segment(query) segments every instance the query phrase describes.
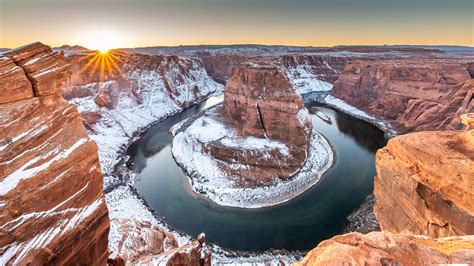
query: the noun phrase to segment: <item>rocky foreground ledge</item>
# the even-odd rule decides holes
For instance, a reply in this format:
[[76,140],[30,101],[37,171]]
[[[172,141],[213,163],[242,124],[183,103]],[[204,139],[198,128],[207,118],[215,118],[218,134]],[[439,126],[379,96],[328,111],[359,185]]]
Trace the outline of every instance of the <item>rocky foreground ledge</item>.
[[316,183],[333,162],[333,153],[329,144],[312,126],[311,119],[308,112],[304,107],[303,100],[279,66],[266,63],[246,63],[234,69],[234,73],[228,82],[224,94],[224,103],[201,113],[175,126],[172,130],[174,136],[172,152],[177,162],[185,171],[190,179],[191,187],[193,191],[221,205],[244,208],[258,208],[275,205],[289,200],[300,194]]
[[377,174],[374,184],[374,192],[376,197],[375,212],[378,221],[382,229],[392,232],[406,232],[434,237],[439,237],[463,235],[474,235],[474,130],[460,132],[453,131],[439,132],[420,132],[403,135],[389,141],[388,145],[377,152],[376,160]]
[[[392,138],[386,147],[378,151],[376,158],[377,175],[375,179],[375,214],[383,232],[374,232],[364,235],[357,233],[344,234],[322,242],[308,254],[299,265],[330,265],[334,264],[373,265],[418,265],[456,263],[470,264],[474,263],[474,167],[474,130],[466,131],[440,131],[412,133]],[[473,114],[462,117],[468,127],[473,122],[469,118]]]
[[352,233],[336,236],[328,240],[321,242],[318,247],[309,252],[301,262],[295,264],[295,266],[318,265],[423,265],[446,264],[464,264],[471,265],[474,261],[474,236],[464,236],[435,239],[423,236],[407,235],[401,235],[384,232],[372,232],[365,235],[358,233]]
[[99,164],[96,143],[89,138],[76,108],[69,104],[59,95],[59,91],[66,82],[70,72],[70,67],[60,55],[53,52],[51,48],[40,43],[34,43],[5,53],[0,59],[0,264],[26,265],[75,264],[96,265],[105,263],[108,255],[107,241],[109,229],[109,218],[102,187],[103,179]]

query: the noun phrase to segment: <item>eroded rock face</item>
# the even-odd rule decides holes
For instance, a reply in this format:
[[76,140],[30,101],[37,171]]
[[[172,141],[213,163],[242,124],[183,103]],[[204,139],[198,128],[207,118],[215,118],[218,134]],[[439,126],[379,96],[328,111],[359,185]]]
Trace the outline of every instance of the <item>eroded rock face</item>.
[[376,198],[375,213],[382,230],[393,232],[403,232],[438,237],[468,235],[474,234],[474,130],[460,132],[455,131],[435,132],[420,132],[399,136],[389,141],[387,146],[377,152],[376,159],[377,174],[374,184],[374,191]]
[[473,84],[466,65],[456,61],[444,60],[431,60],[420,59],[416,60],[394,60],[356,61],[347,65],[339,78],[335,83],[331,94],[379,119],[387,120],[398,133],[427,130],[440,130],[459,129],[463,128],[458,119],[460,112],[472,112],[473,106],[472,96]]
[[[21,69],[26,66],[24,79],[29,80],[30,93],[11,98],[9,93],[0,93],[0,186],[0,264],[104,264],[108,255],[107,242],[109,227],[108,213],[102,189],[103,176],[100,170],[96,144],[88,137],[76,108],[65,101],[57,92],[70,67],[56,55],[50,53],[49,47],[36,43],[7,53]],[[62,81],[42,80],[43,75],[53,79],[57,77]],[[41,63],[44,58],[49,63]]]
[[71,67],[64,59],[64,57],[57,53],[52,51],[50,47],[38,42],[21,47],[10,51],[4,54],[15,62],[15,64],[21,67],[27,75],[27,77],[33,86],[34,94],[36,97],[43,96],[59,92],[61,88],[65,86],[71,74]]
[[[222,161],[237,162],[245,164],[254,164],[258,167],[268,168],[268,174],[284,179],[289,177],[300,169],[306,160],[310,139],[312,124],[307,111],[304,106],[304,102],[280,67],[273,64],[260,64],[248,63],[234,69],[234,73],[227,83],[224,98],[224,103],[222,115],[229,126],[233,127],[241,137],[251,136],[259,138],[266,138],[278,141],[288,146],[289,156],[281,153],[274,153],[271,161],[262,159],[262,154],[254,150],[243,155],[237,146],[233,149],[227,145],[223,145],[218,141],[211,145],[210,152],[214,157]],[[285,165],[275,165],[275,161],[286,161]],[[271,168],[279,168],[272,172]],[[262,179],[267,174],[262,173]]]
[[109,259],[109,263],[115,265],[125,264],[156,265],[210,265],[211,255],[205,244],[205,237],[203,233],[194,241],[179,247],[178,242],[172,234],[160,226],[154,225],[147,221],[136,221],[132,220],[117,219],[118,229],[123,235],[117,244],[118,252]]
[[145,256],[159,255],[160,254],[171,250],[178,247],[178,242],[174,236],[162,228],[145,221],[139,221],[135,222],[121,219],[118,222],[119,231],[122,232],[122,237],[118,244],[118,255],[128,262],[133,262]]
[[394,234],[386,232],[373,232],[365,235],[358,233],[352,233],[336,236],[328,240],[322,242],[314,249],[309,252],[303,260],[295,265],[421,265],[450,264],[457,263],[470,264],[474,263],[474,236],[453,237],[436,239],[419,236]]
[[307,72],[316,76],[321,80],[328,82],[332,84],[336,81],[347,63],[351,58],[344,56],[313,55],[300,55],[297,54],[293,55],[283,55],[278,58],[278,60],[285,68],[290,70],[294,68],[302,68],[308,71]]
[[5,56],[0,58],[0,90],[2,94],[0,98],[0,104],[6,103],[19,100],[30,98],[34,96],[32,87],[23,69],[15,64],[13,60]]
[[249,63],[234,69],[234,74],[229,80],[225,90],[224,103],[225,114],[228,118],[229,124],[233,125],[242,136],[266,137],[288,143],[299,144],[303,146],[307,146],[309,141],[306,137],[312,128],[311,120],[306,120],[302,121],[298,118],[299,114],[305,112],[304,103],[289,80],[278,66],[272,64],[264,65]]

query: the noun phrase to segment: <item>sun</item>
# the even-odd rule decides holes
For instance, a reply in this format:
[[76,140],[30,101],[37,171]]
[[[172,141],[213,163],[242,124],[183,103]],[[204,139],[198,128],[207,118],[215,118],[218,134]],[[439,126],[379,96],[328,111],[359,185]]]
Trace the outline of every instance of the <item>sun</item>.
[[89,49],[96,50],[100,52],[101,54],[105,54],[112,49],[118,48],[120,44],[120,40],[117,34],[109,30],[100,30],[96,31],[92,31],[88,33],[85,37],[85,46]]

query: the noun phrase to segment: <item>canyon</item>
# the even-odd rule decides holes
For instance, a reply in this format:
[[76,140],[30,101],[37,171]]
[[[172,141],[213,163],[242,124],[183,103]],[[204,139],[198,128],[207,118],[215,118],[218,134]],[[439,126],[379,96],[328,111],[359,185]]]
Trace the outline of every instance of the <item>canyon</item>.
[[[133,83],[123,78],[82,85],[90,75],[79,72],[77,64],[70,65],[62,53],[53,52],[50,47],[38,42],[5,52],[1,59],[0,87],[2,91],[1,104],[1,185],[1,260],[2,264],[62,264],[75,263],[104,265],[108,260],[112,265],[141,260],[160,261],[170,264],[191,263],[210,263],[203,237],[194,241],[178,242],[171,234],[161,227],[140,220],[114,218],[114,206],[102,191],[109,178],[105,170],[108,166],[103,143],[92,139],[100,133],[98,121],[106,123],[105,128],[110,128],[116,121],[110,111],[128,97],[141,104],[140,96],[152,103],[147,93],[138,95]],[[178,89],[196,85],[185,81],[183,87],[172,83],[174,95],[166,103],[171,110],[161,110],[174,113],[190,103],[188,98],[181,99]],[[99,106],[89,112],[80,114],[75,106],[65,101],[60,93],[68,99],[80,99],[85,101],[84,105],[91,104]],[[142,248],[149,240],[162,248],[146,248],[136,255],[137,242]],[[154,96],[159,99],[167,95],[166,90],[155,92]],[[155,67],[164,61],[160,58],[153,62]],[[120,141],[120,134],[134,133],[116,130]],[[144,69],[144,73],[134,73],[139,76],[149,74]],[[149,124],[158,118],[151,115]],[[146,235],[130,233],[144,231]],[[109,243],[117,249],[109,249]],[[120,247],[112,245],[121,242]],[[112,118],[106,122],[107,115]],[[70,86],[77,88],[71,91]],[[142,86],[146,92],[147,86]]]
[[[331,166],[333,154],[327,141],[317,132],[313,130],[311,119],[300,95],[282,68],[276,65],[264,63],[244,63],[234,68],[232,77],[228,80],[224,94],[224,104],[209,109],[180,123],[171,129],[173,136],[173,156],[190,178],[194,192],[202,194],[218,204],[243,208],[254,208],[273,205],[291,199],[282,195],[289,194],[295,196],[301,193],[317,180]],[[284,193],[285,189],[292,193]]]
[[449,130],[466,128],[460,123],[459,114],[472,112],[474,104],[472,100],[473,86],[472,77],[468,70],[468,65],[460,61],[428,59],[405,59],[403,60],[368,61],[355,61],[347,64],[339,79],[335,82],[331,95],[361,110],[374,117],[388,122],[393,129],[399,134],[415,131],[430,130]]
[[[455,56],[429,49],[343,47],[323,49],[280,47],[163,48],[121,49],[103,54],[78,47],[65,46],[53,49],[39,42],[0,53],[0,264],[135,264],[178,264],[209,265],[213,262],[239,263],[294,262],[300,258],[264,254],[249,261],[213,245],[205,244],[205,234],[193,238],[174,229],[149,208],[133,186],[137,176],[127,166],[126,149],[154,124],[212,96],[224,93],[224,101],[174,126],[173,155],[190,179],[191,193],[202,194],[221,205],[244,208],[259,208],[285,202],[313,186],[337,159],[329,141],[313,126],[301,94],[314,92],[322,94],[321,103],[375,124],[388,133],[397,136],[376,154],[376,176],[374,181],[375,213],[381,232],[343,234],[322,242],[301,261],[300,265],[322,265],[348,262],[359,264],[474,263],[473,159],[474,134],[469,113],[473,112],[473,84],[472,58]],[[216,173],[225,173],[226,182],[209,183]],[[271,187],[290,184],[284,192]],[[303,187],[290,182],[302,180]]]

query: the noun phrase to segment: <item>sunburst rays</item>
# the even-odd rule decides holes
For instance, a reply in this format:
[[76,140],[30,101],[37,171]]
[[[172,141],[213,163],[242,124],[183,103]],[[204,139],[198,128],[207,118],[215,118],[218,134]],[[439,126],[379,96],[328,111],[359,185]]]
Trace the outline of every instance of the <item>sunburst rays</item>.
[[79,61],[85,63],[79,71],[79,75],[80,74],[88,73],[88,77],[92,78],[99,74],[99,80],[100,82],[104,81],[108,79],[122,77],[123,79],[123,74],[120,66],[124,65],[124,61],[121,59],[127,57],[127,55],[123,53],[114,50],[110,50],[105,52],[98,50],[84,56]]

